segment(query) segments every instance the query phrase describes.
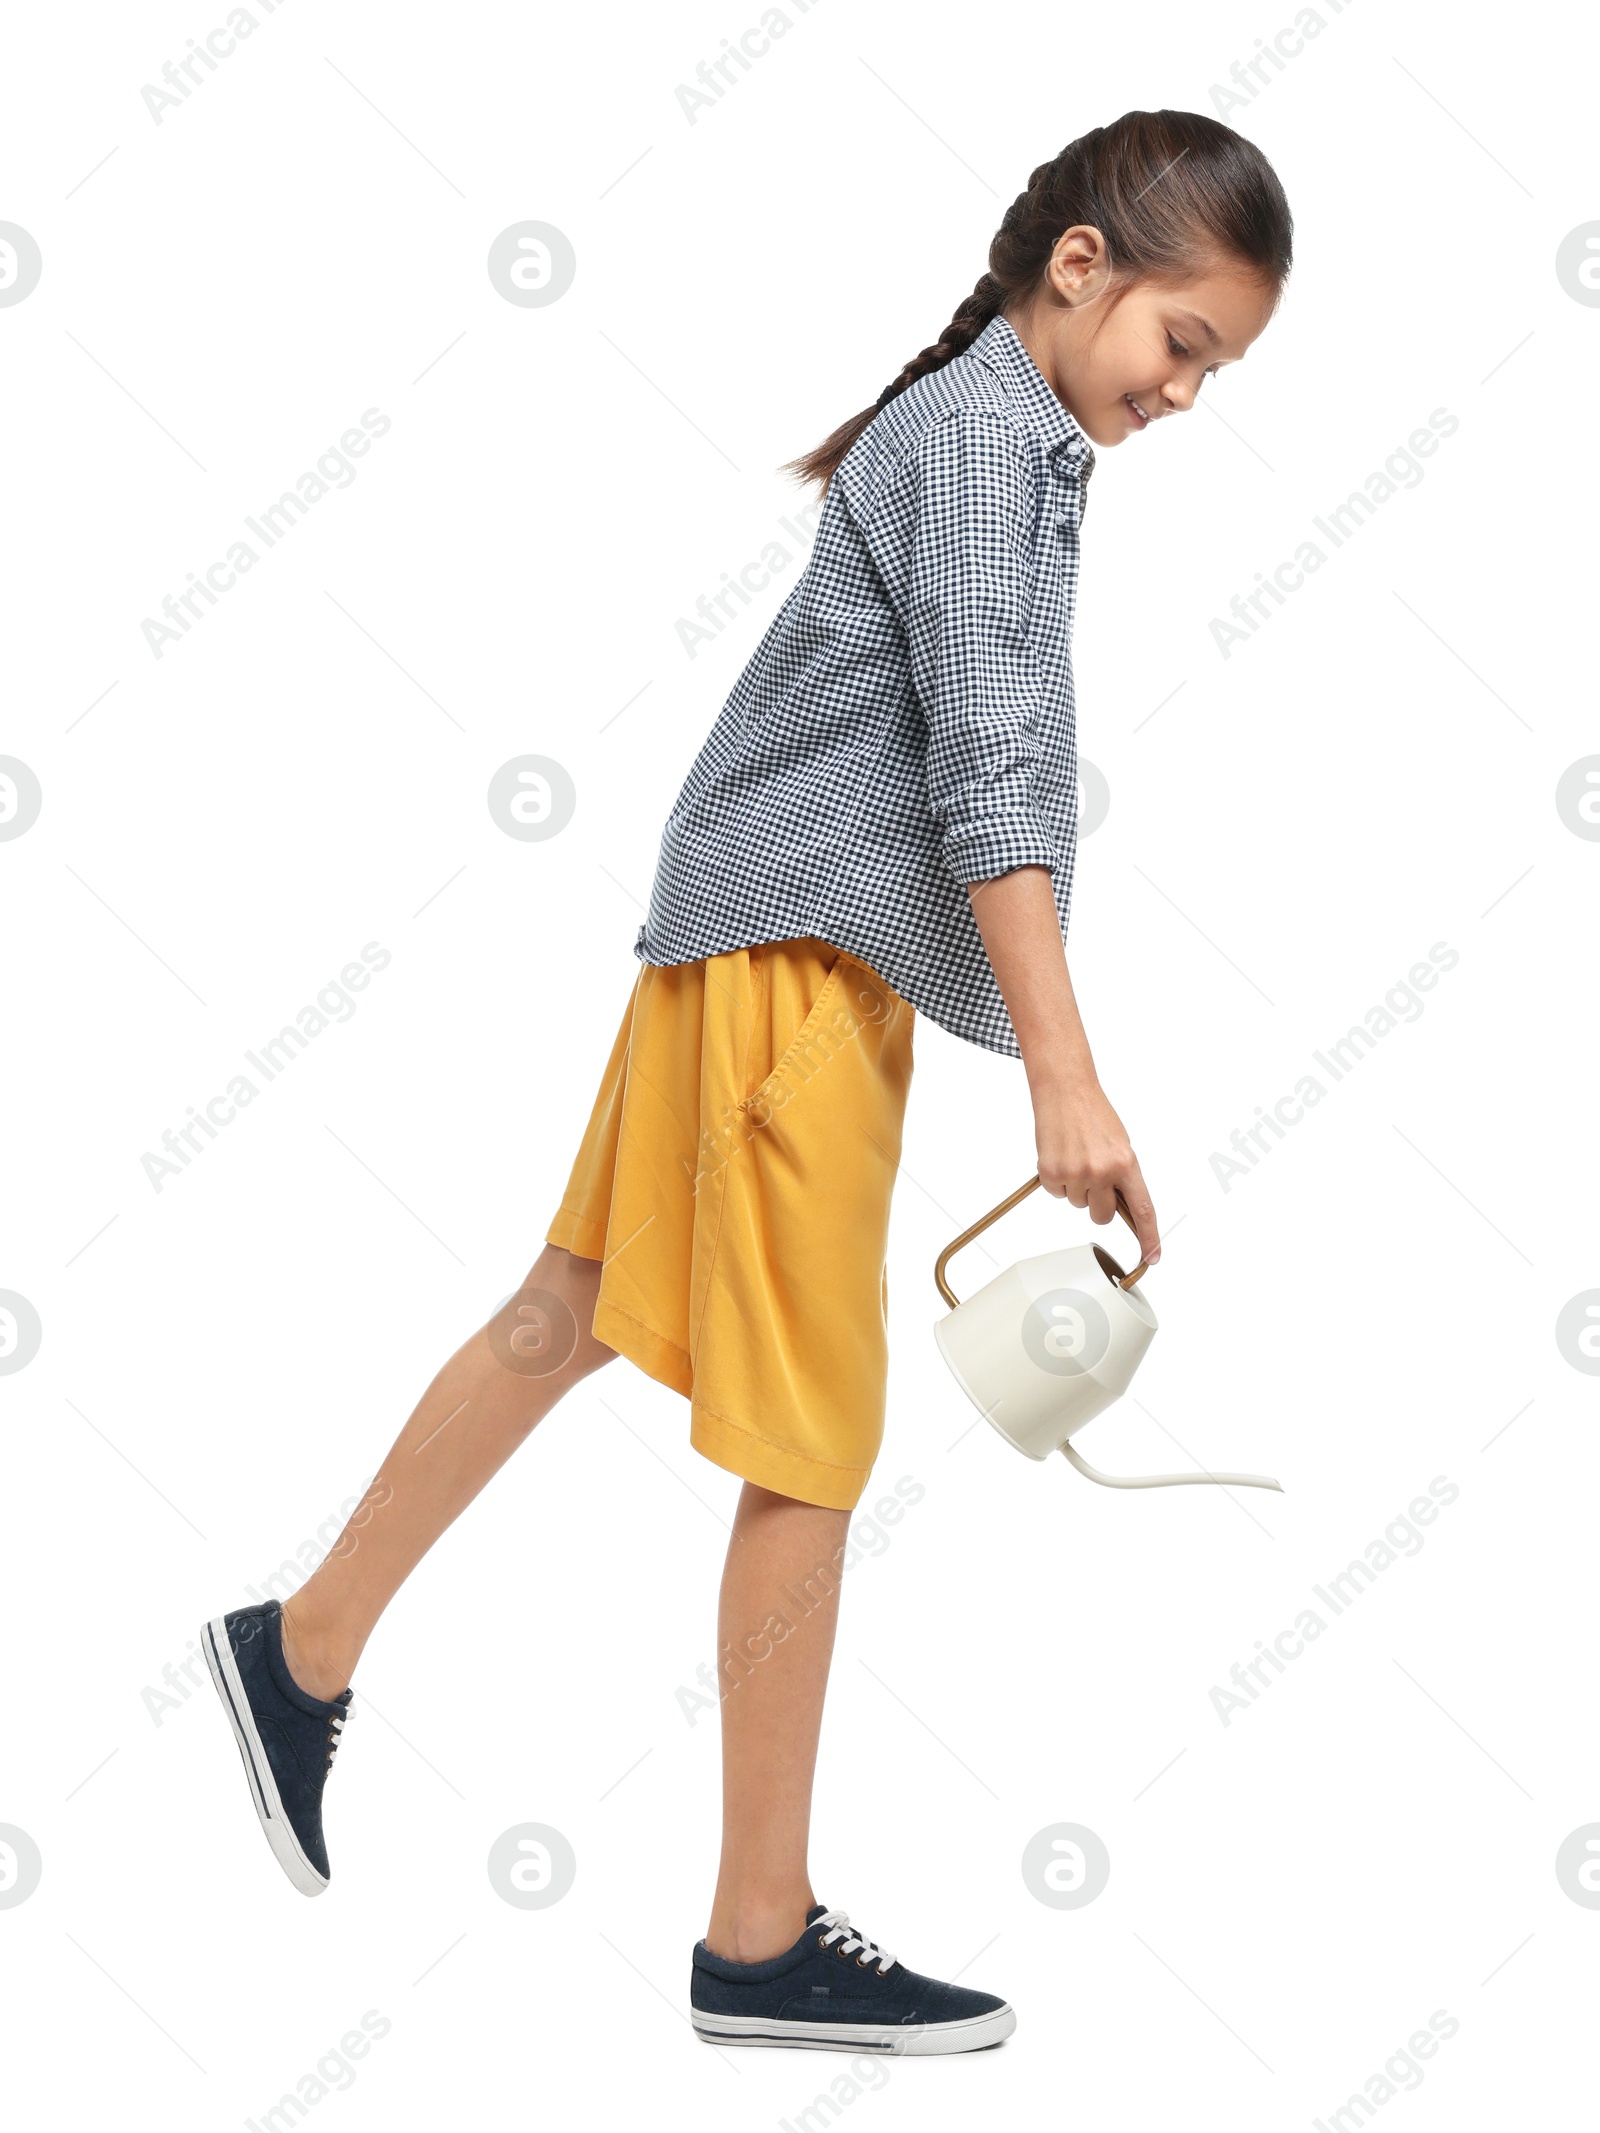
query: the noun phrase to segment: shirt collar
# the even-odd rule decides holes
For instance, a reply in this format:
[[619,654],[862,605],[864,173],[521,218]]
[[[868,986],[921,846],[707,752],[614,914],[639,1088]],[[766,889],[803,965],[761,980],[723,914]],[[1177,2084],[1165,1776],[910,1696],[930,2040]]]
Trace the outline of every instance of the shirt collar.
[[1041,438],[1059,471],[1087,480],[1095,468],[1095,454],[1089,439],[1045,379],[1010,322],[997,313],[975,338],[966,352],[981,361],[1002,380],[1032,430]]

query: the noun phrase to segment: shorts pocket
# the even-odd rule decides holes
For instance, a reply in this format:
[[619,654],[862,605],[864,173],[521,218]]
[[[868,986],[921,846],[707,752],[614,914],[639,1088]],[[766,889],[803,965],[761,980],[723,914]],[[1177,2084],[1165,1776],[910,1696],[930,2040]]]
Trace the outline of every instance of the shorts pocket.
[[[773,1045],[776,1053],[772,1066],[743,1099],[744,1107],[767,1108],[771,1098],[780,1106],[797,1074],[802,1082],[833,1046],[839,1041],[828,1027],[851,959],[841,950],[820,943],[830,960],[817,993],[787,1041]],[[769,968],[765,981],[770,984],[772,975]]]

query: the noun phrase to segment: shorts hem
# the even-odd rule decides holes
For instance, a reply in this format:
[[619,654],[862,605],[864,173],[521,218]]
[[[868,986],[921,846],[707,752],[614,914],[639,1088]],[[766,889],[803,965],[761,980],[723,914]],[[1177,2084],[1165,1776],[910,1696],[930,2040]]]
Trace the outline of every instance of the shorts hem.
[[778,1446],[699,1404],[692,1399],[690,1441],[693,1448],[719,1467],[774,1493],[825,1508],[854,1510],[864,1494],[871,1467],[843,1466],[813,1459]]
[[688,1398],[692,1392],[693,1371],[690,1357],[680,1347],[604,1298],[597,1302],[592,1323],[592,1337],[632,1362],[650,1377]]
[[698,1400],[693,1391],[693,1361],[683,1349],[614,1304],[601,1299],[596,1305],[592,1329],[594,1338],[623,1356],[652,1378],[691,1401],[691,1448],[727,1472],[784,1496],[821,1507],[855,1510],[866,1488],[872,1467],[839,1465],[798,1454],[752,1432]]
[[575,1210],[561,1208],[545,1233],[545,1242],[584,1258],[604,1260],[607,1224],[590,1218]]

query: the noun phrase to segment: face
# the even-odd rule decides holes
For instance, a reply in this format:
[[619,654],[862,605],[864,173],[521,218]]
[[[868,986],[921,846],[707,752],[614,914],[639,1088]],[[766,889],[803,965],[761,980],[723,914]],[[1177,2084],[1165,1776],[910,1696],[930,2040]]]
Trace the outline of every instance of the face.
[[1108,253],[1099,229],[1077,225],[1057,241],[1044,284],[1010,321],[1046,380],[1096,447],[1114,447],[1165,418],[1191,409],[1205,378],[1242,357],[1270,320],[1273,298],[1258,280],[1227,264],[1206,268],[1180,287],[1137,282],[1110,308]]

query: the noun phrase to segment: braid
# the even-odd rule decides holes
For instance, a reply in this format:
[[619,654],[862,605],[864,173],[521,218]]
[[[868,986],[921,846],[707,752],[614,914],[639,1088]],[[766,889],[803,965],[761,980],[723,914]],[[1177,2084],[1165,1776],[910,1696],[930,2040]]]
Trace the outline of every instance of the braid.
[[965,351],[999,312],[1004,300],[1004,291],[994,276],[986,271],[968,297],[964,299],[937,340],[914,356],[879,397],[874,412],[880,411],[893,398],[923,376],[943,367]]

